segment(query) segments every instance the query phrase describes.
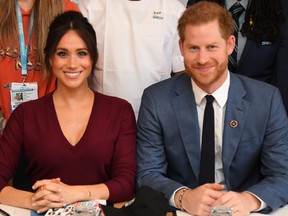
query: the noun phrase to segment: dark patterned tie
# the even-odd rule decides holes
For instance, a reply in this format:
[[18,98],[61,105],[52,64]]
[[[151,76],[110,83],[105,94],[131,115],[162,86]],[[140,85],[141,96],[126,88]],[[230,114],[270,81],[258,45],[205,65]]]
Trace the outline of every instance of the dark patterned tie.
[[215,159],[214,128],[214,112],[213,105],[214,97],[211,95],[206,95],[206,105],[204,113],[203,126],[202,137],[201,158],[200,164],[199,185],[201,185],[207,183],[214,183],[215,181]]
[[238,2],[236,2],[229,10],[232,15],[232,16],[234,20],[234,29],[235,27],[234,35],[236,40],[235,43],[235,47],[232,54],[229,57],[229,62],[228,67],[230,71],[234,72],[236,71],[237,63],[238,42],[239,22],[239,18],[243,11],[245,10],[243,6]]

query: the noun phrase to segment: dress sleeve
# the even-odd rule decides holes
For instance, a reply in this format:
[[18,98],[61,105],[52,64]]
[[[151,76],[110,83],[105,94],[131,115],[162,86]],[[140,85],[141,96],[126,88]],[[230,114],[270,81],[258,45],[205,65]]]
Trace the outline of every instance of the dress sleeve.
[[125,103],[124,107],[120,114],[122,116],[120,122],[119,134],[118,138],[116,142],[111,165],[111,180],[104,182],[108,188],[110,192],[110,196],[107,202],[118,202],[130,200],[134,194],[134,190],[136,171],[136,123],[134,113],[132,108],[129,103]]
[[0,191],[6,186],[7,186],[10,179],[12,178],[17,167],[21,152],[23,151],[23,119],[21,118],[22,114],[22,110],[20,106],[15,110],[14,110],[6,125],[4,131],[3,129],[3,134],[0,139]]

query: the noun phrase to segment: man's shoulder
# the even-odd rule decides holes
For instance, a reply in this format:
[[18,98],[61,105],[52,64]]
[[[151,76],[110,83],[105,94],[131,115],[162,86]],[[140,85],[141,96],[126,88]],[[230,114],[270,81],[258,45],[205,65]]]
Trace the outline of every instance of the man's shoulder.
[[163,80],[151,85],[150,86],[145,89],[147,89],[151,91],[162,91],[160,90],[164,91],[171,88],[174,88],[179,85],[184,85],[182,84],[187,83],[187,81],[191,82],[191,80],[189,76],[185,73],[181,73],[181,74],[173,76],[173,77]]
[[244,87],[244,89],[248,90],[253,89],[253,91],[259,92],[260,91],[275,91],[276,87],[270,84],[263,81],[261,81],[245,76],[237,74],[232,74],[231,77],[231,85],[235,85],[236,82],[236,86],[240,84],[239,83]]
[[276,100],[274,99],[281,101],[282,99],[281,95],[277,87],[274,86],[263,81],[256,80],[245,76],[239,75],[231,75],[231,81],[229,91],[230,98],[232,96],[233,98],[237,97],[238,99],[242,98],[249,102],[251,105],[254,104],[258,107],[260,102],[263,106],[265,103],[268,108],[271,101],[272,100]]
[[143,98],[155,98],[153,99],[157,101],[157,103],[165,103],[176,97],[180,95],[188,95],[192,94],[192,89],[191,78],[186,74],[180,74],[162,81],[161,81],[150,86],[144,90],[142,99]]

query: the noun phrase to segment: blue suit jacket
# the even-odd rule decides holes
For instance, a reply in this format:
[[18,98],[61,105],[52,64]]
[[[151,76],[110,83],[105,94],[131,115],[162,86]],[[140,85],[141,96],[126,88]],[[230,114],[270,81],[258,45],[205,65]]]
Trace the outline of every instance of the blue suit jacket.
[[[288,121],[279,91],[271,85],[239,75],[230,74],[231,79],[226,107],[223,137],[223,170],[228,191],[250,191],[258,196],[274,210],[288,202]],[[138,186],[147,185],[165,194],[168,200],[175,190],[183,185],[193,188],[198,187],[198,180],[200,161],[200,138],[195,99],[192,91],[191,80],[187,74],[182,74],[153,85],[146,89],[143,94],[138,120],[137,137],[137,180]],[[231,120],[236,120],[239,125],[235,128],[230,126]]]
[[[286,111],[288,114],[288,17],[286,17],[286,21],[282,26],[280,35],[279,40],[272,44],[267,41],[262,41],[261,45],[257,45],[253,40],[247,40],[242,54],[237,67],[235,73],[247,76],[251,78],[267,82],[274,85],[279,88],[281,93]],[[283,0],[282,3],[285,16],[288,16],[288,0]],[[189,6],[199,1],[200,0],[189,0],[186,6]]]

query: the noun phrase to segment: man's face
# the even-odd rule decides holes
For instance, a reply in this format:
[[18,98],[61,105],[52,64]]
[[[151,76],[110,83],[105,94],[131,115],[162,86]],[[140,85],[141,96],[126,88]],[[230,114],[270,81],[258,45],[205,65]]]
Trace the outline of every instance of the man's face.
[[217,20],[204,24],[194,25],[187,25],[185,29],[185,41],[179,41],[180,50],[184,59],[186,71],[192,78],[197,85],[203,90],[208,93],[212,93],[222,85],[225,80],[227,76],[228,70],[228,57],[233,51],[235,43],[235,39],[234,36],[230,36],[226,41],[222,36],[220,30],[219,25]]

